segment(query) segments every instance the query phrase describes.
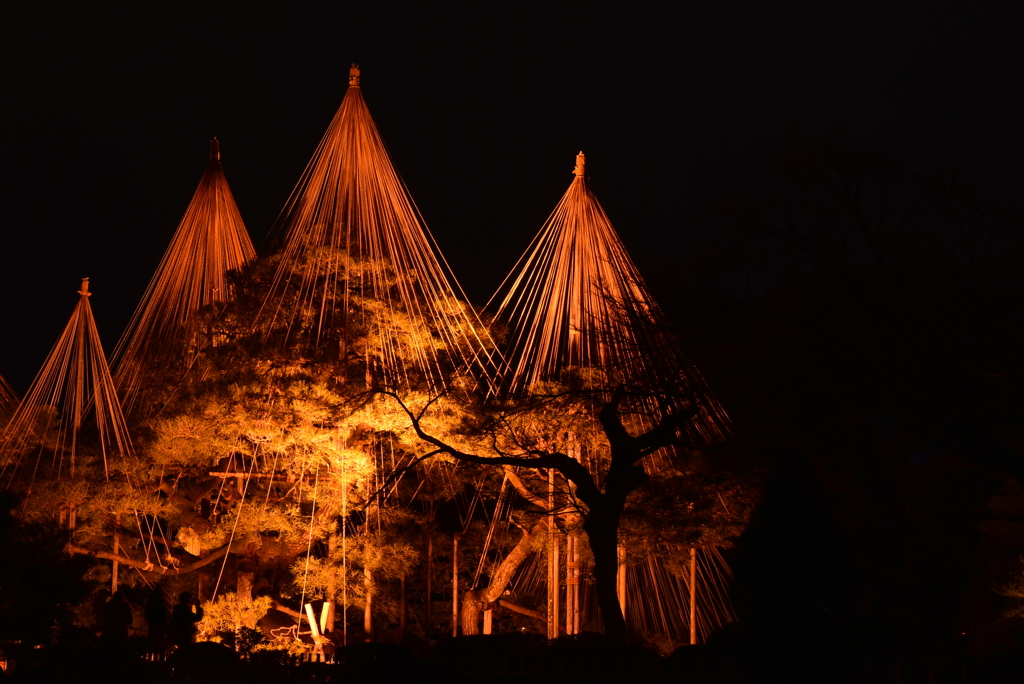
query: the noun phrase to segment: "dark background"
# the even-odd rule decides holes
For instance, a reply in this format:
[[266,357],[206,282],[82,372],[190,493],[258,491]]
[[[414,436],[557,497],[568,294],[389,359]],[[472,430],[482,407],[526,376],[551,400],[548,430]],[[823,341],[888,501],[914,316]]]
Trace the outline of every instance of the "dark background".
[[658,281],[686,251],[703,198],[731,188],[751,189],[761,182],[761,163],[789,134],[812,136],[833,130],[924,166],[959,158],[979,184],[1019,198],[1022,184],[1021,14],[1015,2],[998,3],[844,4],[655,9],[641,2],[603,10],[591,4],[408,8],[310,3],[273,12],[162,5],[123,9],[43,6],[8,10],[3,31],[4,298],[0,329],[0,372],[23,393],[73,308],[80,277],[92,277],[93,305],[107,350],[112,349],[166,246],[205,167],[209,136],[222,139],[224,165],[249,231],[259,247],[343,96],[350,61],[362,64],[364,94],[394,160],[452,268],[475,305],[485,303],[569,184],[576,151],[585,150],[592,184],[641,269]]

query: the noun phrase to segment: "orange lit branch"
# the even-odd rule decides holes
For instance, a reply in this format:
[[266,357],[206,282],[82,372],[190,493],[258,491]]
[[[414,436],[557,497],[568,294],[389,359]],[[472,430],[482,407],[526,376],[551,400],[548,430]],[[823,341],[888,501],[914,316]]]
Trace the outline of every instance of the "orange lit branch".
[[236,540],[213,552],[209,556],[184,566],[178,567],[155,565],[148,561],[137,560],[123,555],[100,550],[94,550],[70,544],[65,548],[69,553],[89,556],[94,558],[110,560],[146,571],[162,575],[173,575],[189,573],[200,569],[229,553],[233,553],[243,550],[250,540]]

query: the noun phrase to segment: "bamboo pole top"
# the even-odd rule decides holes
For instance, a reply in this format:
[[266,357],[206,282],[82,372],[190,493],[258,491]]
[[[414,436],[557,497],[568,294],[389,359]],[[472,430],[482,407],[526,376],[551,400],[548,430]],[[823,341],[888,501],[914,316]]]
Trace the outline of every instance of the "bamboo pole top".
[[576,162],[574,170],[574,174],[578,177],[582,177],[584,175],[585,161],[585,155],[581,150],[576,156]]
[[91,296],[91,292],[89,292],[89,277],[84,277],[81,281],[81,289],[77,292],[81,295],[85,297]]
[[210,161],[220,161],[221,158],[220,153],[220,145],[219,141],[217,137],[212,137],[209,144],[210,156]]
[[350,68],[349,75],[349,87],[360,87],[360,69],[357,63],[352,63]]

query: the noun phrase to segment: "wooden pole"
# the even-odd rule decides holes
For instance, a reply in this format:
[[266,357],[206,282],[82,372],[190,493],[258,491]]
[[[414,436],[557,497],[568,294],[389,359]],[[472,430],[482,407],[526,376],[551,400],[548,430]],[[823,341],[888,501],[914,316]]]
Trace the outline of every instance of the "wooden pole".
[[311,634],[314,644],[314,649],[312,655],[312,661],[323,660],[323,655],[321,635],[317,625],[311,603],[306,603],[305,606],[306,617],[310,626]]
[[566,634],[574,635],[579,633],[579,573],[577,540],[576,536],[568,535],[566,541]]
[[483,634],[488,635],[492,633],[493,617],[493,610],[488,609],[484,611],[483,618]]
[[[119,548],[121,525],[121,513],[116,513],[115,518],[113,540],[113,552],[115,555],[119,554]],[[113,559],[112,564],[111,591],[111,596],[118,590],[119,568],[119,562]]]
[[364,613],[364,628],[365,638],[367,642],[373,641],[373,621],[372,617],[373,601],[372,573],[368,568],[364,568],[364,583],[366,594]]
[[626,583],[627,579],[626,575],[627,571],[626,560],[626,547],[620,543],[617,550],[618,554],[617,583],[617,592],[620,606],[624,619],[626,616]]
[[454,534],[453,539],[452,588],[452,637],[458,637],[459,616],[458,599],[458,548],[459,534]]
[[560,592],[560,581],[561,577],[560,568],[560,535],[556,529],[555,534],[552,539],[552,558],[553,600],[552,628],[553,634],[552,638],[558,638],[560,629],[560,615],[561,611]]
[[407,576],[404,571],[401,576],[400,585],[400,596],[401,604],[400,623],[399,627],[404,632],[407,628],[408,609],[407,598]]
[[306,603],[304,607],[305,609],[307,619],[310,626],[312,637],[315,643],[319,642],[320,634],[311,603]]
[[332,612],[333,602],[328,600],[323,603],[320,618],[320,630],[322,634],[325,634],[329,631],[328,624],[329,619]]
[[426,587],[425,620],[424,634],[429,641],[432,623],[431,618],[432,592],[433,560],[433,529],[431,524],[427,531],[427,545],[426,564],[427,568]]
[[549,468],[548,473],[548,510],[548,546],[547,599],[547,635],[549,639],[556,639],[559,634],[559,584],[560,578],[558,558],[558,529],[555,523],[554,468]]
[[697,608],[696,599],[697,593],[696,548],[692,548],[690,562],[690,598],[690,614],[689,618],[690,636],[690,644],[694,646],[697,642],[697,627],[696,612]]
[[332,532],[328,534],[328,558],[330,562],[329,568],[331,568],[328,583],[328,597],[325,603],[326,617],[324,625],[324,632],[333,632],[335,623],[335,599],[337,591],[337,571],[334,563],[337,547],[337,537],[336,533]]

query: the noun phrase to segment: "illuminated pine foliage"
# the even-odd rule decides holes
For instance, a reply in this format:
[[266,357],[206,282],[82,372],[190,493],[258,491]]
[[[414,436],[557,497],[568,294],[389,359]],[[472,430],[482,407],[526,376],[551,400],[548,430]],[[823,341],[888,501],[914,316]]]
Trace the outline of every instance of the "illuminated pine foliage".
[[[666,331],[664,321],[582,175],[582,156],[573,184],[505,289],[498,317],[507,328],[513,365],[505,366],[486,329],[465,301],[390,160],[362,97],[357,68],[343,102],[279,218],[281,250],[257,261],[223,175],[215,142],[206,173],[115,354],[117,388],[132,412],[140,456],[129,464],[107,468],[107,454],[131,452],[97,338],[90,352],[59,352],[41,373],[50,395],[74,394],[79,399],[35,398],[38,411],[16,415],[19,429],[3,435],[3,475],[46,473],[82,472],[55,495],[81,518],[68,551],[133,568],[124,583],[170,577],[208,601],[208,630],[250,631],[269,600],[254,601],[259,582],[272,583],[275,604],[302,624],[286,627],[287,638],[310,633],[307,606],[327,599],[320,628],[373,635],[401,624],[431,638],[450,628],[449,600],[462,602],[464,631],[476,629],[488,604],[516,599],[519,609],[535,609],[537,545],[584,540],[584,507],[564,480],[464,464],[418,437],[407,410],[418,416],[415,426],[465,451],[566,453],[584,464],[599,485],[612,453],[594,413],[619,385],[629,385],[621,420],[632,429],[699,408],[684,441],[697,447],[722,440],[729,420]],[[633,526],[630,558],[658,546],[630,581],[633,596],[668,590],[678,604],[686,593],[675,566],[684,562],[678,548],[695,541],[654,530]],[[64,434],[92,409],[101,424],[94,430],[107,477],[81,469],[80,441]],[[649,633],[684,631],[682,611],[645,597],[633,625]],[[61,337],[94,339],[95,327],[88,316]],[[666,476],[662,518],[675,522],[676,498]],[[582,627],[598,627],[592,587],[575,604],[590,604]],[[506,534],[512,509],[531,534]],[[92,368],[102,390],[78,379],[78,368]],[[721,562],[708,554],[701,572],[721,573]],[[703,613],[717,619],[715,602],[702,593]],[[591,549],[581,542],[576,561],[591,564]],[[36,493],[35,516],[52,514]],[[671,397],[671,407],[644,397]],[[89,313],[86,288],[79,306]],[[552,481],[554,506],[544,494]],[[507,614],[498,628],[511,629]]]
[[228,273],[241,268],[255,257],[255,252],[228,184],[221,163],[219,143],[215,137],[211,142],[209,164],[176,231],[127,328],[114,351],[112,365],[126,411],[131,412],[139,403],[139,395],[147,374],[169,365],[180,375],[188,369],[202,349],[218,343],[218,339],[208,327],[207,319],[197,314],[220,305],[234,297]]

